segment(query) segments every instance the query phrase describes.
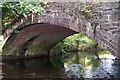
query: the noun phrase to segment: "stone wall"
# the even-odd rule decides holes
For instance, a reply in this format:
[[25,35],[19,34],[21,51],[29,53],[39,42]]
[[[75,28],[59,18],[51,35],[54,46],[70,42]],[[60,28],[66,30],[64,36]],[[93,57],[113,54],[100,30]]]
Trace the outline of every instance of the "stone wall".
[[98,43],[99,41],[99,44],[103,46],[107,49],[111,51],[113,54],[114,55],[119,56],[119,52],[118,51],[120,47],[118,46],[119,44],[119,33],[120,35],[119,30],[119,19],[120,21],[119,16],[120,12],[119,7],[119,3],[117,2],[107,2],[105,3],[97,9],[99,10],[97,11],[101,11],[103,16],[102,15],[102,20],[105,22],[101,23],[100,27],[101,28],[96,30],[101,30],[97,32],[99,33],[95,35],[97,35],[96,37]]
[[[119,7],[119,3],[117,2],[105,2],[107,3],[103,3],[100,7],[97,7],[96,12],[101,12],[102,14],[102,18],[100,19],[101,23],[99,26],[97,26],[95,37],[95,39],[98,43],[98,44],[102,46],[106,49],[111,51],[115,56],[119,56],[119,51],[118,53],[119,48],[118,44],[119,38],[119,14],[120,12]],[[72,14],[71,16],[71,12],[73,12],[79,10],[80,10],[83,5],[84,4],[72,2],[73,3],[52,3],[51,2],[49,11],[51,15],[51,12],[53,16],[65,17],[69,18],[69,21],[71,22],[67,22],[67,19],[65,23],[63,19],[63,25],[64,23],[66,24],[70,23],[70,28],[83,34],[84,34],[89,37],[93,39],[94,35],[93,33],[93,29],[89,22],[86,21],[78,18],[79,19],[74,20],[73,18],[74,18]],[[64,15],[68,14],[67,15],[67,16]]]
[[[110,50],[115,56],[119,56],[120,50],[119,51],[120,45],[118,44],[120,39],[119,30],[119,12],[119,4],[117,2],[111,3],[110,2],[102,4],[101,6],[97,8],[97,12],[102,12],[102,16],[101,21],[103,21],[98,27],[97,25],[96,34],[94,35],[93,31],[93,27],[90,24],[90,23],[83,19],[78,18],[74,18],[74,14],[73,16],[71,13],[80,9],[82,8],[80,7],[84,5],[83,4],[76,2],[68,2],[70,3],[64,2],[65,3],[59,2],[52,2],[54,3],[49,3],[49,9],[47,9],[47,13],[46,14],[38,15],[35,14],[31,17],[30,15],[29,17],[25,19],[21,19],[21,21],[17,23],[13,26],[15,28],[24,27],[25,25],[37,23],[48,23],[65,27],[73,30],[77,32],[79,32],[93,39],[94,37],[95,35],[95,40],[99,43],[98,44],[102,46],[106,49]],[[5,38],[6,37],[13,31],[11,30],[7,30],[4,34]]]
[[[119,14],[118,16],[118,24],[119,22],[118,26],[119,24],[118,31],[118,49],[119,59],[120,57],[120,16]],[[119,13],[120,14],[120,0],[119,2],[119,8],[118,6]]]

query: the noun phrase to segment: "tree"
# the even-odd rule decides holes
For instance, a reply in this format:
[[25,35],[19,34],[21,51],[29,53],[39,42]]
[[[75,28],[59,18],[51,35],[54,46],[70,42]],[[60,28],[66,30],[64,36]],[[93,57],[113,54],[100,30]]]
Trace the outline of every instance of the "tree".
[[42,2],[41,3],[31,2],[3,2],[5,3],[0,3],[0,8],[2,8],[2,34],[3,32],[4,34],[5,30],[9,29],[7,28],[12,29],[12,25],[19,20],[24,17],[26,17],[32,14],[39,13],[37,14],[41,14],[47,11],[45,10],[46,6],[46,3]]

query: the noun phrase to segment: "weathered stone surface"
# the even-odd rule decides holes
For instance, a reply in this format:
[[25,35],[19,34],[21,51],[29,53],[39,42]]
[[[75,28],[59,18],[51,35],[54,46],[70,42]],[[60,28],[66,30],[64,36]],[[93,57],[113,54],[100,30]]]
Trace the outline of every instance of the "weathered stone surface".
[[[49,49],[53,46],[59,41],[63,38],[67,37],[68,35],[73,34],[77,32],[81,33],[93,39],[93,35],[94,37],[95,35],[95,39],[98,43],[98,44],[102,46],[106,49],[110,50],[113,54],[117,56],[120,55],[120,47],[119,42],[120,44],[120,38],[119,33],[120,35],[119,27],[120,21],[119,12],[120,12],[119,8],[119,4],[116,2],[110,2],[102,4],[101,6],[97,8],[96,12],[102,12],[103,15],[102,16],[101,20],[103,20],[103,22],[97,28],[96,34],[94,35],[93,32],[93,28],[90,24],[90,23],[84,20],[77,18],[78,19],[74,19],[73,15],[71,15],[72,10],[73,12],[81,9],[81,8],[84,4],[76,2],[67,3],[66,1],[65,3],[59,2],[61,3],[57,2],[51,3],[53,2],[49,3],[50,6],[48,10],[48,13],[42,15],[38,15],[34,14],[34,18],[29,17],[26,19],[24,19],[20,22],[17,23],[12,27],[17,28],[22,28],[23,26],[23,31],[22,29],[18,34],[11,35],[10,34],[13,31],[11,30],[7,30],[4,34],[5,38],[6,37],[9,35],[10,35],[10,36],[4,46],[4,48],[7,48],[12,50],[10,51],[14,50],[13,52],[23,53],[18,50],[23,49],[23,46],[27,45],[27,52],[23,52],[26,54],[28,54],[28,51],[33,50],[31,49],[35,48],[37,52],[38,49],[38,53],[45,50],[45,51],[49,51]],[[51,26],[51,24],[54,24],[53,26],[57,26],[55,27],[49,27],[47,26],[45,29],[44,25],[42,28],[37,26],[37,25],[37,24],[35,24],[33,23],[45,23],[50,24],[49,26]],[[29,26],[26,28],[24,28],[27,24]],[[62,26],[61,27],[59,30],[58,26]],[[32,25],[29,24],[33,24],[33,25]],[[15,49],[13,48],[16,47]],[[34,51],[33,53],[35,53]],[[42,24],[39,24],[40,25]],[[36,26],[33,26],[34,25]],[[72,30],[69,30],[70,29]],[[59,38],[56,38],[57,37]]]
[[[64,38],[70,35],[77,33],[78,32],[76,32],[72,30],[61,26],[50,24],[45,23],[43,24],[35,24],[27,26],[26,26],[22,29],[18,31],[20,32],[16,34],[14,33],[12,34],[10,38],[9,38],[4,46],[3,53],[6,54],[16,54],[21,55],[25,53],[24,50],[27,51],[24,49],[28,48],[26,49],[30,51],[27,52],[30,53],[31,50],[31,54],[33,52],[37,54],[42,52],[43,51],[48,51],[58,42]],[[13,49],[14,48],[16,49]]]

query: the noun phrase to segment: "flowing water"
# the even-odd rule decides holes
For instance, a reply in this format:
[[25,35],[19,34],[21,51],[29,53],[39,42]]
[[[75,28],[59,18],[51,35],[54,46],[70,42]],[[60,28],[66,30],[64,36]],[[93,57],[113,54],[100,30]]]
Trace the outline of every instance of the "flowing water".
[[110,54],[103,53],[105,54],[100,54],[99,56],[101,60],[98,60],[98,59],[94,54],[85,52],[68,52],[70,53],[60,54],[54,54],[49,57],[51,58],[38,58],[22,60],[15,60],[3,61],[2,64],[2,77],[5,78],[39,78],[45,80],[45,79],[52,80],[87,80],[120,80],[119,71],[120,71],[119,68],[120,66],[118,62],[115,58],[115,57]]

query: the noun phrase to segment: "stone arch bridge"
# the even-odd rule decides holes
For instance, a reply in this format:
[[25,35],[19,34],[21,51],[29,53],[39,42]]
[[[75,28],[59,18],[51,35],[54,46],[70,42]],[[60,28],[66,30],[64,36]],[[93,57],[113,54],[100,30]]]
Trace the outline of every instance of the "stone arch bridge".
[[[41,15],[33,14],[33,16],[32,17],[28,17],[20,20],[21,21],[14,24],[16,25],[13,25],[13,28],[17,30],[13,32],[13,31],[8,29],[4,34],[6,41],[3,47],[3,52],[7,54],[7,53],[9,54],[13,53],[17,55],[21,54],[23,55],[28,53],[30,49],[33,54],[35,49],[39,54],[39,52],[48,51],[57,43],[61,40],[68,36],[73,35],[71,34],[81,33],[93,39],[94,38],[97,42],[98,44],[102,46],[106,49],[112,52],[112,54],[118,57],[120,53],[119,49],[120,47],[118,43],[119,43],[119,34],[118,36],[119,31],[118,24],[119,24],[118,15],[112,14],[114,13],[108,13],[110,12],[109,10],[108,8],[113,8],[117,11],[119,11],[115,8],[118,7],[118,3],[108,3],[101,6],[107,6],[105,7],[100,7],[105,10],[103,10],[104,15],[103,18],[109,21],[105,23],[104,23],[96,28],[96,32],[94,35],[93,30],[93,29],[89,22],[86,21],[78,18],[79,19],[75,19],[66,11],[71,9],[71,5],[74,9],[78,3],[64,3],[66,4],[60,3],[51,3],[50,5],[49,12]],[[103,28],[105,29],[101,29],[100,26],[107,26]],[[68,5],[66,8],[65,5]],[[111,12],[115,12],[116,11],[111,11]],[[112,7],[110,6],[111,4],[112,6]],[[109,22],[110,21],[112,22]]]

